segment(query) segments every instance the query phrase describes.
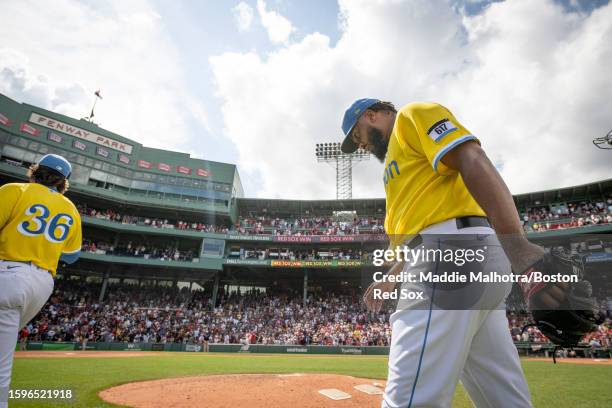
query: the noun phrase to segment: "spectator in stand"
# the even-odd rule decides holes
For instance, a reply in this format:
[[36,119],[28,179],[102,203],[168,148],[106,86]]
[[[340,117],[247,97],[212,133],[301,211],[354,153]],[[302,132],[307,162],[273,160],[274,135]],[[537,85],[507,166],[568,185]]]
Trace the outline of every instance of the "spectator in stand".
[[19,333],[19,343],[20,345],[19,350],[22,351],[26,351],[27,349],[27,341],[30,334],[28,327],[32,327],[29,323],[28,325],[22,328]]
[[117,248],[110,244],[105,242],[94,242],[87,240],[83,240],[82,252],[87,252],[120,256],[144,257],[146,259],[158,259],[166,261],[176,261],[189,262],[193,261],[194,256],[192,250],[182,251],[173,247],[168,247],[164,249],[160,248],[153,248],[147,249],[146,245],[134,245],[131,241],[127,243],[125,247],[118,246]]
[[78,211],[83,215],[125,224],[139,224],[156,228],[173,228],[191,230],[195,230],[205,232],[224,233],[228,233],[229,229],[225,226],[218,226],[195,222],[190,223],[183,220],[179,220],[172,222],[167,219],[157,219],[117,213],[110,209],[96,209],[82,204],[77,206]]
[[[594,225],[612,222],[612,198],[609,197],[607,200],[599,199],[591,201],[584,201],[577,203],[569,203],[565,205],[557,205],[554,211],[548,206],[534,207],[523,213],[522,212],[525,230],[530,231],[529,221],[535,222],[530,228],[535,231],[544,231],[549,229],[572,228],[581,227],[585,225]],[[560,220],[564,218],[568,219],[565,222]]]

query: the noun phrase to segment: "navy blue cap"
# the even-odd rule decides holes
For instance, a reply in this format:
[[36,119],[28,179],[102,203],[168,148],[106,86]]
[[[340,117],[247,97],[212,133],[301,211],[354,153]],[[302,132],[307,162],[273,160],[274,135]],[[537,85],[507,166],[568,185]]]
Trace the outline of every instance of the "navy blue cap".
[[56,171],[64,176],[64,177],[69,178],[72,170],[71,164],[63,157],[59,155],[53,154],[48,154],[43,156],[38,163],[38,165],[50,168]]
[[342,124],[342,128],[345,138],[341,146],[342,152],[349,154],[355,152],[359,147],[351,140],[349,136],[363,112],[375,104],[380,102],[380,99],[366,98],[359,99],[352,104],[345,112]]

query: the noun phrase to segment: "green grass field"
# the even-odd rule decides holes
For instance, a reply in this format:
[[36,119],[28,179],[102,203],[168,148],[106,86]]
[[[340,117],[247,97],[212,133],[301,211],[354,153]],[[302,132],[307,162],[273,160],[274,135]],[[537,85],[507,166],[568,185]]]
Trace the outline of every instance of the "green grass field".
[[[185,376],[234,373],[292,373],[297,372],[330,373],[385,380],[387,357],[369,356],[320,356],[272,355],[181,353],[166,353],[142,357],[110,358],[21,358],[15,359],[11,389],[59,389],[72,388],[76,398],[69,403],[44,403],[31,401],[11,402],[11,407],[62,406],[95,407],[111,407],[96,396],[99,391],[112,386],[135,381]],[[523,366],[527,377],[535,407],[612,407],[612,366],[596,365],[561,364],[554,365],[550,362],[523,361]],[[472,407],[471,402],[460,385],[455,395],[453,407]]]

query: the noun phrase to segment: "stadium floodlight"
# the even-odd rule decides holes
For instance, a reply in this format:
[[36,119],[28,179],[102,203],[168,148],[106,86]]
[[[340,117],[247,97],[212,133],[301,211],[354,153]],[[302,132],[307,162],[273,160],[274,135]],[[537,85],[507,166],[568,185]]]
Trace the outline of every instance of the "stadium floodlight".
[[604,137],[594,138],[593,140],[593,144],[597,147],[601,149],[612,149],[612,130],[610,130]]
[[341,143],[337,142],[329,143],[317,143],[315,146],[315,154],[318,162],[322,162],[329,163],[335,166],[336,170],[336,199],[352,199],[352,168],[354,164],[360,161],[369,160],[370,153],[363,149],[359,149],[355,152],[351,154],[346,154],[341,151]]

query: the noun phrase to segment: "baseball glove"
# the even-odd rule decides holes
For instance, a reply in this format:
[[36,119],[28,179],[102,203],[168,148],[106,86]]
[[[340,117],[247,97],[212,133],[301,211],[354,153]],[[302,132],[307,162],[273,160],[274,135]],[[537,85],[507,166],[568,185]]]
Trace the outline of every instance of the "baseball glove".
[[569,257],[559,251],[552,251],[547,253],[534,264],[525,271],[522,275],[533,280],[534,273],[541,272],[542,276],[547,275],[558,278],[565,275],[577,277],[578,282],[571,282],[564,286],[565,295],[562,302],[553,309],[542,306],[541,298],[549,286],[556,283],[532,282],[518,282],[521,288],[537,327],[547,338],[557,346],[571,348],[577,346],[585,334],[597,330],[598,325],[604,322],[603,316],[599,311],[596,300],[592,295],[592,288],[590,282],[584,280],[584,265],[581,259]]

